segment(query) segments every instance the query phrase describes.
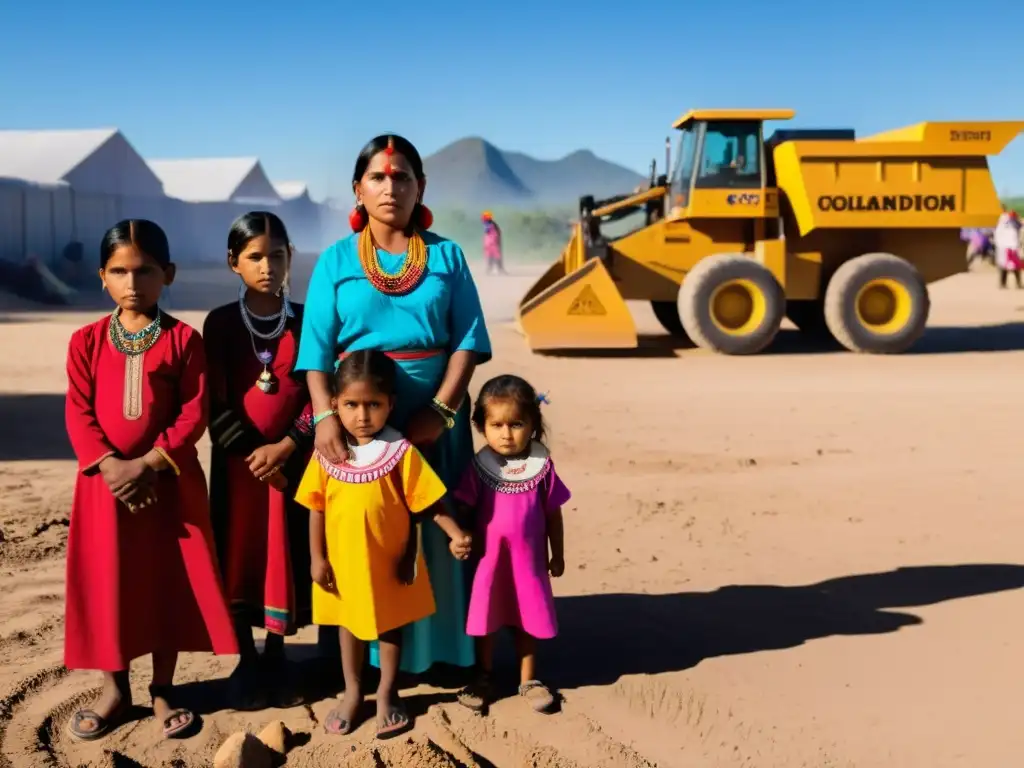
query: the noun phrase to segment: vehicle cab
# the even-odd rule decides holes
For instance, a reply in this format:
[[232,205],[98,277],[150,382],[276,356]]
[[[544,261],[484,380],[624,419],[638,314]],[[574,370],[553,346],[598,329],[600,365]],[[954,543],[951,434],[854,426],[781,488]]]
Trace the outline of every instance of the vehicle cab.
[[676,163],[670,178],[668,207],[669,219],[769,218],[778,216],[778,193],[770,176],[763,132],[764,120],[789,120],[796,114],[790,110],[760,110],[719,109],[715,110],[690,110],[672,125],[680,131]]

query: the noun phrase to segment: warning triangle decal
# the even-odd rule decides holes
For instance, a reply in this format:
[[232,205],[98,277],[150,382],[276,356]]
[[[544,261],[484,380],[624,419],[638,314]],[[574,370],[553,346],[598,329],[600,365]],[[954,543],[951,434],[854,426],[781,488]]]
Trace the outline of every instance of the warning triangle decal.
[[606,315],[607,311],[601,303],[592,287],[588,285],[582,289],[569,308],[567,314],[571,316],[595,316]]

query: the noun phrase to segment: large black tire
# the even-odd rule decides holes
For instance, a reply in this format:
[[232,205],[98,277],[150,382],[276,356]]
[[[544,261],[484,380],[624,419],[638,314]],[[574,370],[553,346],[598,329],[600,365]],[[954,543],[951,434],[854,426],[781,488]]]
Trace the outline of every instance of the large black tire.
[[786,315],[802,334],[814,340],[824,340],[833,338],[826,323],[824,313],[824,302],[820,300],[786,300]]
[[651,305],[655,316],[666,332],[675,337],[685,338],[686,334],[681,321],[677,302],[673,301],[651,301]]
[[678,306],[683,328],[695,345],[729,355],[750,355],[761,351],[775,339],[785,313],[785,294],[772,273],[759,262],[740,254],[716,254],[700,260],[684,279],[679,295]]
[[917,269],[904,259],[885,253],[872,253],[860,256],[845,263],[835,272],[827,287],[825,295],[825,318],[829,329],[838,342],[851,351],[878,354],[899,354],[910,348],[923,335],[930,310],[930,300],[926,285]]

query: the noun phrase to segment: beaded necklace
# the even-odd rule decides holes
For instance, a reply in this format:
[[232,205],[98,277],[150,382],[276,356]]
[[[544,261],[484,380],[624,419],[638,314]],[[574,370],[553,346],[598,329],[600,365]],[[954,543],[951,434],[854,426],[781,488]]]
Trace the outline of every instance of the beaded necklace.
[[[279,312],[264,316],[258,315],[252,312],[245,303],[246,288],[244,282],[239,288],[238,301],[243,323],[249,333],[251,345],[254,354],[263,366],[263,370],[256,381],[256,386],[264,393],[271,393],[278,382],[276,378],[269,368],[273,360],[273,354],[269,349],[257,350],[256,341],[257,336],[265,341],[272,341],[279,338],[284,332],[288,320],[293,314],[288,296],[283,296],[282,307]],[[254,325],[253,320],[267,322],[278,320],[275,328],[268,333],[261,332]]]
[[418,285],[426,271],[426,244],[418,232],[414,232],[409,239],[407,256],[404,263],[397,273],[386,273],[381,266],[378,253],[369,226],[361,231],[358,247],[360,263],[370,283],[381,293],[396,296],[409,293]]
[[123,325],[120,319],[121,309],[119,306],[112,314],[108,332],[110,340],[117,351],[127,356],[132,357],[140,355],[152,348],[161,335],[162,329],[161,324],[162,314],[158,307],[155,318],[148,325],[136,332],[130,332]]

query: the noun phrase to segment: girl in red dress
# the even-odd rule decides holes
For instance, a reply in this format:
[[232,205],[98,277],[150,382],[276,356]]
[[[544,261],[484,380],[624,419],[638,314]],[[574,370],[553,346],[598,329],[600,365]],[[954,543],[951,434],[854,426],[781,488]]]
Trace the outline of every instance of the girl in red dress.
[[[292,251],[284,224],[275,214],[256,210],[234,221],[228,236],[228,265],[242,280],[237,301],[214,309],[207,317],[203,333],[209,369],[212,451],[211,474],[211,506],[215,536],[226,590],[235,623],[241,658],[231,681],[235,708],[245,710],[260,709],[271,703],[282,708],[302,703],[285,665],[284,637],[311,622],[311,589],[308,510],[293,502],[295,490],[312,450],[312,414],[304,379],[293,375],[303,308],[287,298],[287,281]],[[257,653],[251,627],[267,629],[262,657]]]
[[216,565],[204,474],[195,448],[207,425],[205,356],[200,335],[194,329],[161,311],[157,305],[163,288],[172,282],[175,274],[165,233],[153,221],[125,220],[112,227],[102,239],[99,277],[117,306],[113,314],[76,331],[69,342],[67,365],[66,428],[79,464],[67,547],[65,667],[103,671],[103,691],[92,707],[75,712],[68,726],[72,736],[89,741],[106,735],[125,720],[132,706],[128,667],[133,659],[152,653],[153,673],[150,689],[154,713],[166,737],[181,737],[196,723],[192,712],[170,705],[178,652],[237,653],[237,646]]

